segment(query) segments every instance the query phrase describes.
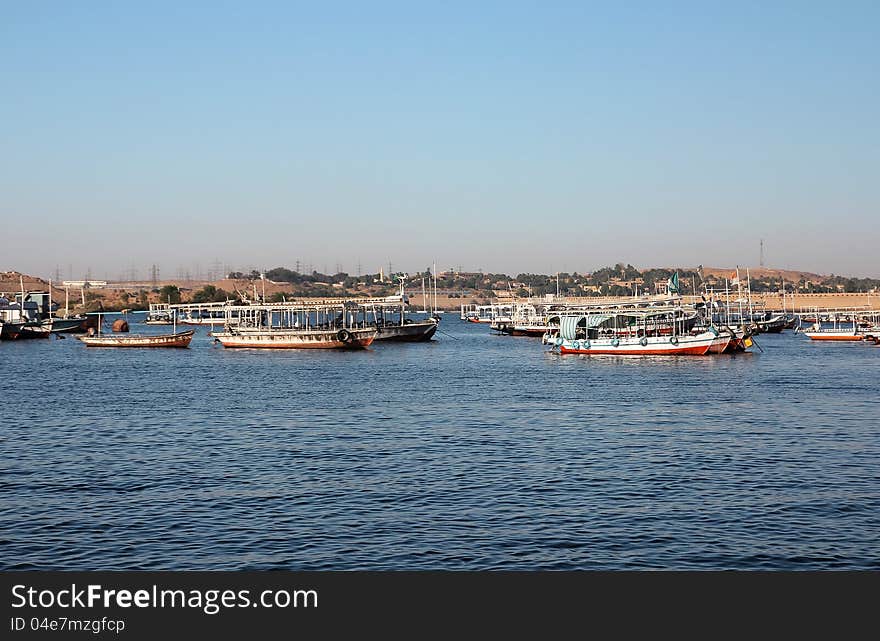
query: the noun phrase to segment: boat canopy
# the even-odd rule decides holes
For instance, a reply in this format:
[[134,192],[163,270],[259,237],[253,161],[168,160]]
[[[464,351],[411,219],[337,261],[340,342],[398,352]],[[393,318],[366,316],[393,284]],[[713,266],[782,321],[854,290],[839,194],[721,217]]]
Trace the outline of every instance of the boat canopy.
[[576,336],[576,329],[579,322],[583,317],[572,316],[560,317],[560,328],[559,333],[560,337],[566,340],[574,340]]
[[564,316],[560,318],[560,336],[564,339],[573,341],[576,337],[576,329],[580,326],[584,326],[589,329],[598,327],[613,316],[605,315],[595,314],[597,315],[577,316]]
[[595,328],[599,326],[604,322],[613,317],[609,315],[588,315],[586,318],[586,328]]

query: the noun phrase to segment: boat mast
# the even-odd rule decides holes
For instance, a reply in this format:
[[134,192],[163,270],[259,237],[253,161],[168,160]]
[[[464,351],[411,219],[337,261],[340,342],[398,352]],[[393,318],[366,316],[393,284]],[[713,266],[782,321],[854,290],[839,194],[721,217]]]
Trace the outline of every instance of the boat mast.
[[427,300],[425,286],[425,280],[423,275],[421,279],[421,280],[423,299],[423,312],[427,314]]
[[739,310],[739,317],[740,325],[744,327],[745,325],[743,314],[743,307],[742,288],[738,266],[737,265],[736,273],[736,277],[738,289],[738,299],[737,299]]
[[751,293],[750,284],[750,278],[749,269],[747,266],[747,289],[749,310],[750,318],[750,322],[752,322],[754,318],[754,313],[753,309]]
[[400,279],[400,316],[400,324],[402,327],[405,323],[405,312],[404,289],[404,276],[401,274]]
[[785,290],[784,275],[782,278],[782,289],[783,315],[787,317],[786,303],[785,294]]

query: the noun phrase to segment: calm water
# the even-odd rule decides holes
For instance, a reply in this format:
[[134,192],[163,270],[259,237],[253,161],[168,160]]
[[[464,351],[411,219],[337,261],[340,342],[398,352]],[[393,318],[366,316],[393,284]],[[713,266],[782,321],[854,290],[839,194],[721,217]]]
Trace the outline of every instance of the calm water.
[[4,569],[595,569],[787,569],[880,568],[880,408],[877,376],[880,348],[858,344],[822,345],[791,333],[757,338],[766,351],[733,357],[634,358],[558,356],[546,353],[537,339],[502,337],[447,313],[435,342],[412,345],[380,344],[366,352],[222,350],[200,329],[189,351],[88,349],[75,339],[1,343],[0,401],[5,411],[0,437],[0,565]]

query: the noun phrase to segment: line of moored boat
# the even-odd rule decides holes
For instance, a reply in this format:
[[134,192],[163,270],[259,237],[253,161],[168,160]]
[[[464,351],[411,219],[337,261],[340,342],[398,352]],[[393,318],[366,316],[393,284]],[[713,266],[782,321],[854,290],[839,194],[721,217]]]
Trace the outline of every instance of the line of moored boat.
[[462,305],[461,318],[467,322],[486,323],[497,332],[514,336],[541,336],[543,344],[562,354],[671,355],[726,354],[747,351],[756,344],[754,336],[761,333],[778,333],[791,328],[813,340],[863,341],[880,344],[880,311],[856,310],[812,312],[818,319],[828,319],[830,323],[817,322],[804,330],[802,323],[803,314],[791,312],[776,313],[743,309],[742,305],[703,298],[699,303],[687,305],[677,296],[662,299],[646,299],[623,302],[587,304],[580,302],[568,303],[556,300],[543,304],[516,302],[493,305]]

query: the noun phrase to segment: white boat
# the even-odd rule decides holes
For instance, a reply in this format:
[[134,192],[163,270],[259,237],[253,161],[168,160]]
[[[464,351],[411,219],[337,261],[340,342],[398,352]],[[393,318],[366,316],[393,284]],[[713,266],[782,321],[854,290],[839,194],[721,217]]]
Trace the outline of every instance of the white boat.
[[229,306],[225,308],[226,322],[222,331],[213,331],[210,335],[225,348],[306,349],[360,349],[369,346],[376,338],[378,331],[377,327],[358,324],[358,317],[362,310],[356,301],[341,299],[307,303],[269,304],[241,306]]
[[661,311],[637,313],[631,311],[619,313],[611,312],[587,315],[560,316],[558,333],[545,335],[543,342],[562,354],[664,355],[703,355],[711,353],[722,353],[733,338],[729,332],[721,332],[713,326],[704,331],[682,331],[686,318],[680,309],[666,309]]
[[174,311],[169,303],[155,303],[149,305],[149,310],[146,317],[142,323],[152,325],[171,325],[174,321]]
[[801,332],[812,340],[823,341],[859,341],[864,339],[864,335],[857,330],[839,330],[820,329],[818,330],[808,330]]
[[563,354],[598,354],[633,355],[705,355],[711,353],[722,353],[730,340],[729,336],[717,335],[711,331],[695,335],[675,336],[666,336],[587,339],[565,339],[557,337],[553,345]]
[[847,341],[852,342],[864,340],[864,334],[858,327],[854,318],[851,326],[843,326],[835,319],[832,328],[823,327],[821,323],[817,321],[808,329],[802,331],[802,333],[812,340],[819,341]]

